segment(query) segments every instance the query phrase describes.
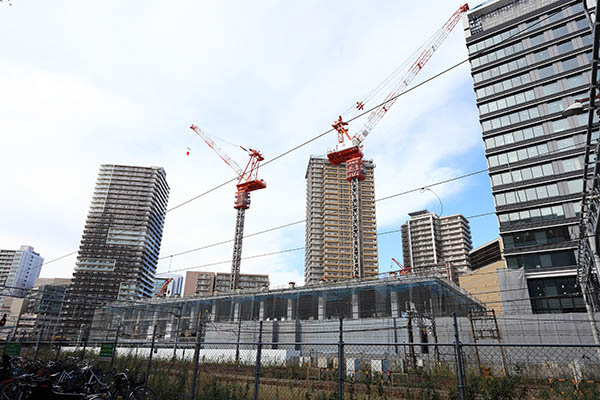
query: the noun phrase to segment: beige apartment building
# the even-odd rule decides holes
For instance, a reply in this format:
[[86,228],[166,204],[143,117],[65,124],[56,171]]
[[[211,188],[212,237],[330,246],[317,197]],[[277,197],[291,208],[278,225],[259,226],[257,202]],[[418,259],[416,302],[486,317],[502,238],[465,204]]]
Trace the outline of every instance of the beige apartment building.
[[[351,209],[350,184],[346,179],[346,164],[334,166],[324,157],[311,156],[305,177],[307,182],[306,203],[306,230],[305,271],[304,282],[308,285],[317,283],[321,280],[334,281],[352,279]],[[361,183],[362,252],[363,256],[362,276],[364,279],[375,278],[378,273],[378,250],[377,246],[374,178],[374,162],[365,160],[366,178]]]

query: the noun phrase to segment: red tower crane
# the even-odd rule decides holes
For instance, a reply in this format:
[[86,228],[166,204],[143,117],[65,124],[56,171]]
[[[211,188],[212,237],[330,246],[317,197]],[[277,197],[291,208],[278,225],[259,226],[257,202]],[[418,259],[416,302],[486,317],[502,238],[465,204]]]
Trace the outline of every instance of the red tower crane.
[[167,290],[168,286],[173,280],[173,278],[167,278],[161,286],[159,290],[155,293],[154,297],[163,297],[165,294]]
[[228,165],[235,171],[238,177],[237,190],[235,196],[234,207],[237,211],[232,262],[230,289],[234,290],[239,288],[240,265],[241,261],[243,235],[245,214],[245,210],[249,208],[250,204],[250,192],[266,188],[266,183],[263,179],[258,179],[258,171],[260,163],[264,158],[259,151],[252,149],[246,149],[240,146],[243,150],[247,152],[250,158],[244,169],[243,169],[221,149],[217,145],[209,135],[195,125],[189,127],[209,145],[221,158]]
[[394,257],[392,257],[392,261],[396,264],[397,264],[400,269],[399,272],[400,275],[406,275],[410,273],[411,267],[406,267],[398,262]]
[[373,99],[378,91],[388,87],[393,87],[383,101],[378,101],[379,106],[371,111],[364,126],[355,135],[350,136],[348,125],[341,116],[331,125],[337,132],[338,143],[336,149],[328,152],[328,158],[332,165],[346,164],[346,179],[351,183],[352,274],[353,278],[363,278],[362,233],[360,182],[365,179],[366,169],[363,162],[363,142],[370,133],[392,106],[400,95],[406,90],[413,79],[423,68],[459,21],[464,13],[468,11],[468,4],[464,4],[456,10],[441,28],[427,41],[422,45],[415,60],[411,63],[409,68],[405,71],[401,69],[394,71],[390,77],[376,88],[367,98],[357,102],[353,107],[358,111],[363,110],[368,99]]

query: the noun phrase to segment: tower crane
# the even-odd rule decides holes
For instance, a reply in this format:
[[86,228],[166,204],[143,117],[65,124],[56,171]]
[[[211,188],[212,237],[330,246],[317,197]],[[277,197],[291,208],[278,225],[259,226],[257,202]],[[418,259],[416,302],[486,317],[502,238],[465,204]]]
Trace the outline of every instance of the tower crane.
[[396,264],[397,264],[400,269],[399,272],[400,275],[406,275],[410,273],[411,267],[406,267],[398,262],[394,257],[392,257],[392,261]]
[[[468,11],[468,4],[464,4],[458,8],[438,31],[427,41],[421,47],[417,53],[417,57],[406,71],[396,71],[373,92],[367,97],[372,100],[376,91],[389,86],[393,87],[383,101],[378,102],[378,106],[371,111],[364,125],[355,135],[351,136],[348,129],[348,123],[343,120],[342,115],[331,125],[337,132],[338,143],[335,150],[329,151],[327,155],[329,162],[334,165],[346,164],[346,179],[350,182],[351,190],[351,207],[352,277],[362,279],[363,275],[362,230],[360,182],[365,179],[366,171],[363,161],[363,143],[365,139],[388,111],[400,95],[404,92],[415,77],[423,68],[459,21],[464,13]],[[355,108],[359,111],[364,109],[367,99],[356,102]]]
[[238,181],[236,185],[237,190],[235,196],[234,209],[237,209],[237,216],[236,220],[231,274],[230,289],[234,290],[239,288],[240,270],[245,213],[245,210],[249,208],[250,204],[250,192],[266,188],[266,183],[263,179],[258,179],[258,171],[260,163],[264,158],[258,150],[249,149],[239,146],[251,157],[243,170],[240,166],[223,151],[212,139],[208,134],[193,124],[189,127],[199,136],[219,155],[221,159],[235,171],[238,177]]
[[173,278],[167,278],[163,283],[159,289],[155,294],[154,297],[162,297],[165,295],[169,285],[173,280]]

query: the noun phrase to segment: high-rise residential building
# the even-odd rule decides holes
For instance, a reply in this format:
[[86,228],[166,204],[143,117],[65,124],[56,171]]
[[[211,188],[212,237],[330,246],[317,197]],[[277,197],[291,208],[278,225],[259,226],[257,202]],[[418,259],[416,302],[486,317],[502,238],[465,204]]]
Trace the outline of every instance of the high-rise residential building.
[[[184,296],[198,295],[205,296],[211,296],[215,294],[231,291],[230,286],[231,274],[221,272],[187,271],[185,281]],[[239,289],[253,289],[268,288],[270,284],[269,275],[255,274],[240,274]]]
[[[347,180],[346,164],[333,165],[324,157],[311,156],[305,177],[307,182],[306,203],[306,233],[305,267],[304,282],[308,285],[317,283],[321,280],[334,281],[352,279],[351,205],[350,184]],[[363,279],[376,278],[378,271],[378,254],[376,228],[375,195],[374,188],[374,163],[368,160],[363,163],[366,168],[366,178],[360,183],[361,205],[363,268],[362,275]]]
[[164,297],[182,296],[183,284],[184,279],[182,275],[169,273],[162,273],[157,275],[156,274],[154,281],[153,294],[156,295],[159,290],[160,290],[167,280],[171,279],[170,280],[164,293]]
[[409,213],[409,220],[401,226],[403,257],[405,267],[418,268],[424,268],[442,263],[451,264],[459,274],[470,271],[469,253],[472,248],[472,243],[469,222],[465,217],[459,214],[444,217],[440,217],[428,210]]
[[[22,245],[19,250],[4,250],[0,249],[0,284],[4,288],[1,293],[6,296],[7,295],[21,297],[25,296],[27,289],[31,289],[35,281],[39,276],[44,259],[39,254],[35,252],[32,246]],[[3,303],[5,299],[3,296]]]
[[116,300],[134,300],[152,296],[156,269],[169,193],[169,189],[164,169],[159,167],[144,167],[113,165],[101,165],[98,176],[78,255],[72,283],[65,308],[65,324],[69,331],[80,328],[81,324],[89,325],[92,319],[94,310],[98,304]]
[[585,311],[584,305],[576,279],[577,226],[581,209],[583,160],[586,137],[587,115],[564,117],[561,112],[577,100],[588,97],[590,80],[592,37],[582,1],[568,0],[498,0],[487,2],[471,10],[465,17],[465,33],[486,155],[506,261],[515,277],[511,290],[521,290],[530,297],[530,312],[539,313]]

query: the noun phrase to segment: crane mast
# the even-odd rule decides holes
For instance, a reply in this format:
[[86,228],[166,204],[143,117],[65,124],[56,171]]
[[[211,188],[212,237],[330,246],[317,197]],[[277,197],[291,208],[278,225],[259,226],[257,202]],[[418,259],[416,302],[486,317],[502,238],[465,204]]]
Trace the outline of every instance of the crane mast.
[[206,133],[195,125],[189,127],[208,144],[238,175],[238,182],[236,185],[237,190],[235,196],[234,207],[237,211],[234,238],[230,286],[231,291],[239,288],[241,259],[245,216],[245,210],[250,207],[250,192],[266,188],[266,183],[263,179],[258,179],[258,170],[261,162],[265,159],[258,150],[241,148],[249,154],[250,158],[244,169],[243,169],[221,149],[216,144]]
[[[350,182],[351,194],[351,234],[352,256],[352,277],[362,279],[364,275],[362,244],[362,212],[360,182],[366,178],[366,170],[363,159],[362,147],[365,139],[388,111],[398,98],[407,88],[414,78],[423,68],[450,33],[464,14],[469,8],[467,3],[458,8],[438,31],[421,47],[423,49],[405,73],[397,82],[394,88],[385,98],[369,115],[365,124],[355,136],[350,136],[347,126],[348,122],[343,121],[342,115],[331,125],[337,132],[338,143],[335,150],[328,152],[327,157],[331,164],[335,165],[346,164],[346,179]],[[363,110],[365,105],[364,101],[360,101],[356,103],[357,110]]]

